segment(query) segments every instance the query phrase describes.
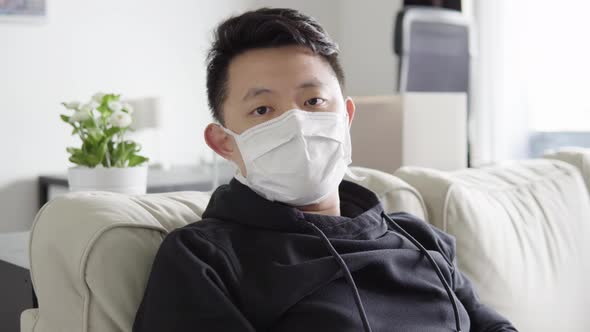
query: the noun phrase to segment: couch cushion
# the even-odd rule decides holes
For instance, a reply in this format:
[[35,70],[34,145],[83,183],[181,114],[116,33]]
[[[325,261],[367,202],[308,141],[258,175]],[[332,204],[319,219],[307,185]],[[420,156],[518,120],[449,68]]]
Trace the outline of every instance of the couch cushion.
[[479,169],[468,169],[451,173],[446,173],[422,168],[406,167],[398,170],[395,174],[417,189],[424,199],[429,215],[429,221],[437,227],[455,236],[459,266],[473,281],[483,302],[493,307],[512,321],[520,331],[588,331],[590,327],[590,317],[587,313],[590,296],[590,288],[585,280],[588,272],[586,264],[590,259],[587,243],[589,238],[590,208],[589,197],[579,172],[572,166],[559,161],[533,160],[505,164]]

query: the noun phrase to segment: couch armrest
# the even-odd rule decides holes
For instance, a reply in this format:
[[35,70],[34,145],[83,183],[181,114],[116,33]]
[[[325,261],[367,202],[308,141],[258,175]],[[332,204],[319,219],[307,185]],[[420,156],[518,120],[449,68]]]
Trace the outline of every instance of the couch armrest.
[[20,332],[32,332],[36,323],[38,315],[38,309],[27,309],[21,313],[20,320]]
[[578,168],[584,180],[587,189],[590,191],[590,148],[569,147],[565,147],[556,150],[550,151],[544,154],[543,158],[547,159],[551,159],[560,160],[570,164]]
[[590,226],[590,200],[578,169],[562,161],[538,159],[540,160],[511,161],[487,167],[449,172],[417,167],[403,167],[394,173],[418,190],[424,199],[429,213],[430,223],[455,237],[457,259],[459,267],[472,281],[482,302],[490,306],[508,318],[521,331],[587,331],[590,324],[590,318],[584,310],[588,308],[590,288],[584,279],[588,274]]
[[[95,191],[71,193],[57,197],[43,206],[36,216],[31,233],[30,254],[32,282],[38,298],[39,309],[33,331],[129,331],[144,290],[154,257],[164,236],[171,230],[199,220],[209,198],[208,194],[197,192],[180,192],[159,194],[131,195]],[[23,312],[23,320],[30,322],[30,315]]]
[[422,198],[418,191],[398,177],[378,170],[368,168],[358,167],[351,167],[352,172],[356,175],[363,178],[359,180],[348,178],[347,179],[373,191],[378,197],[383,205],[384,210],[388,213],[397,212],[406,212],[414,215],[424,220],[428,219],[426,207]]

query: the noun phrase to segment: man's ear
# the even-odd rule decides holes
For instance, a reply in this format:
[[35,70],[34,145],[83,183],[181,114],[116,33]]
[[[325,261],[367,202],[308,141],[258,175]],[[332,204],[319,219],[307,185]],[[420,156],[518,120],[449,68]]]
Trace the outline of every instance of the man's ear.
[[352,121],[354,117],[355,110],[355,106],[354,102],[351,97],[347,97],[345,100],[346,108],[347,114],[348,112],[349,124],[349,128],[351,125]]
[[234,149],[235,144],[233,139],[230,135],[226,133],[220,125],[211,123],[205,128],[204,137],[207,145],[219,155],[225,159],[232,160]]

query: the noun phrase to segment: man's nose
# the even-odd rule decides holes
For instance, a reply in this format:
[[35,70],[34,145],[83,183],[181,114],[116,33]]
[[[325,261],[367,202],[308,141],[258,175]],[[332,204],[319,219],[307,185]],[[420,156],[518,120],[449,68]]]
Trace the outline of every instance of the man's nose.
[[282,112],[280,113],[284,113],[291,110],[296,109],[302,109],[297,103],[293,102],[285,105],[281,108]]
[[279,110],[275,111],[275,113],[273,117],[278,117],[287,112],[296,109],[301,110],[305,110],[295,103],[290,103],[288,104],[282,105]]
[[298,105],[297,102],[293,101],[294,102],[287,103],[283,105],[281,105],[280,112],[276,112],[280,114],[279,115],[291,110],[296,109],[300,110],[307,111],[304,105]]

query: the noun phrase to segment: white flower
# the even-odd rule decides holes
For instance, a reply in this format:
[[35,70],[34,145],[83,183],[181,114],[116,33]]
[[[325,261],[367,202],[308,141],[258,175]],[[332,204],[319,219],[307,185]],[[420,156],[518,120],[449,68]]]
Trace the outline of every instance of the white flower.
[[112,100],[108,102],[108,107],[114,112],[118,112],[122,110],[123,106],[121,102],[114,100]]
[[99,106],[97,102],[92,101],[90,102],[85,104],[80,107],[80,111],[83,111],[90,114],[91,113]]
[[104,93],[99,93],[101,92],[97,93],[92,96],[92,100],[99,104],[102,103],[102,100],[105,95]]
[[83,109],[80,110],[75,112],[70,118],[69,122],[71,123],[76,122],[80,122],[90,119],[90,112],[87,111]]
[[112,126],[122,128],[128,127],[131,124],[132,120],[131,116],[127,113],[120,110],[115,112],[110,116],[109,121]]
[[134,111],[133,106],[131,104],[127,103],[123,103],[122,107],[123,109],[124,110],[128,112],[126,113],[132,114]]
[[70,101],[72,102],[64,103],[64,106],[68,109],[73,110],[77,110],[80,105],[80,103],[76,101]]

